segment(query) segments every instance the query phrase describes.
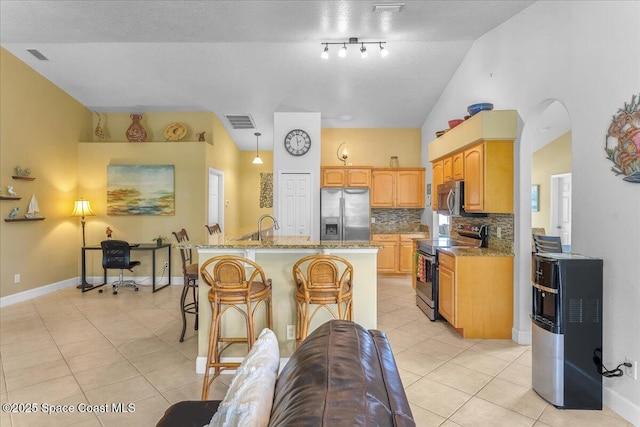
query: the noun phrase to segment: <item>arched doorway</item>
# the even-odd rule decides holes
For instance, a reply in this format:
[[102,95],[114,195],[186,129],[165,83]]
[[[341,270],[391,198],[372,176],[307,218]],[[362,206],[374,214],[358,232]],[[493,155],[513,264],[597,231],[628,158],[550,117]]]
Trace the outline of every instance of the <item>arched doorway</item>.
[[[550,163],[543,159],[554,158],[556,148],[549,148],[550,143],[555,144],[559,139],[570,140],[571,121],[568,111],[560,101],[553,99],[547,99],[538,104],[526,118],[516,151],[517,171],[515,216],[514,267],[515,286],[514,293],[514,317],[513,340],[521,344],[531,344],[531,326],[529,316],[531,309],[531,241],[532,227],[539,225],[542,218],[551,218],[551,174],[546,171],[534,173],[534,157],[538,157],[543,150],[548,151],[540,156],[540,163],[545,164]],[[543,203],[545,207],[541,218],[532,219],[537,212],[532,212],[532,185],[538,186],[539,203]],[[542,228],[551,228],[551,224]],[[536,176],[536,183],[531,177]]]

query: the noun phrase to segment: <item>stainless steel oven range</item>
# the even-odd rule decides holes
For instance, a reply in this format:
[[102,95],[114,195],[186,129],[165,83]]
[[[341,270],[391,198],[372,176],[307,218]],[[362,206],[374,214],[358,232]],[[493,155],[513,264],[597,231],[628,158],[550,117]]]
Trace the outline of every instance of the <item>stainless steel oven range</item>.
[[437,252],[438,248],[461,247],[487,247],[488,226],[484,225],[480,226],[459,225],[456,230],[459,236],[455,239],[449,238],[427,239],[421,239],[417,241],[417,259],[416,268],[414,272],[416,276],[416,304],[427,316],[430,320],[434,321],[441,318],[438,312],[438,273]]

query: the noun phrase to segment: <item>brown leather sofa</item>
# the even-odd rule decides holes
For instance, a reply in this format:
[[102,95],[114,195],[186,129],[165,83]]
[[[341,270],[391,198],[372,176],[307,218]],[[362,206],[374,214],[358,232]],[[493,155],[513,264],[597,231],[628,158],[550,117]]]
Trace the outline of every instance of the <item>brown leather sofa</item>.
[[[409,404],[385,333],[377,330],[367,330],[352,322],[334,319],[317,328],[298,348],[278,376],[269,426],[294,426],[298,427],[337,426],[415,426]],[[157,425],[161,427],[186,426],[202,426],[207,424],[217,409],[220,401],[184,401],[171,406]]]

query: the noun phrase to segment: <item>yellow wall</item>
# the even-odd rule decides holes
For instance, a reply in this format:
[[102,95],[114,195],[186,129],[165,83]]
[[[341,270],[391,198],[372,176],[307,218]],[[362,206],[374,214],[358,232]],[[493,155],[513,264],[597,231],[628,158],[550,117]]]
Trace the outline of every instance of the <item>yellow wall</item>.
[[356,166],[390,167],[390,156],[398,156],[400,167],[421,167],[421,128],[332,128],[330,129],[322,129],[321,134],[322,141],[321,150],[321,166],[333,166],[342,165],[336,154],[337,149],[341,142],[345,142],[349,155],[347,163]]
[[[19,207],[21,216],[25,213],[32,193],[36,195],[42,215],[47,218],[43,221],[12,223],[0,221],[0,297],[58,282],[78,276],[81,238],[78,219],[70,217],[75,199],[78,179],[77,168],[78,159],[77,142],[89,138],[91,133],[91,113],[82,105],[2,48],[0,54],[0,183],[3,194],[7,185],[13,185],[22,201],[0,201],[1,217],[6,218],[13,207]],[[35,181],[18,181],[11,178],[17,165],[31,169]],[[14,274],[21,274],[21,283],[14,284]]]
[[240,179],[242,183],[242,188],[240,192],[240,204],[242,207],[240,214],[240,225],[242,229],[249,229],[252,227],[257,230],[257,223],[260,216],[264,214],[273,214],[273,208],[260,208],[260,173],[271,173],[273,170],[273,151],[258,152],[263,161],[263,165],[253,165],[252,162],[255,157],[255,151],[242,151],[240,157],[240,168],[241,172]]
[[551,175],[566,173],[570,173],[572,169],[571,158],[571,132],[567,132],[558,138],[534,153],[532,157],[532,185],[540,185],[539,192],[539,212],[532,212],[532,227],[538,228],[543,227],[547,234],[553,234],[550,229],[550,214]]

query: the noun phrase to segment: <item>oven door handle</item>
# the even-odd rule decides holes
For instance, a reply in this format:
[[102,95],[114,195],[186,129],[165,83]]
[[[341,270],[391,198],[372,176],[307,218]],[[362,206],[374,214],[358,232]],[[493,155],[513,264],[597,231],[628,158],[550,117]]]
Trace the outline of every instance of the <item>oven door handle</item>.
[[532,286],[542,291],[554,294],[558,294],[558,289],[555,289],[551,288],[541,285],[538,284],[534,282],[533,281]]

